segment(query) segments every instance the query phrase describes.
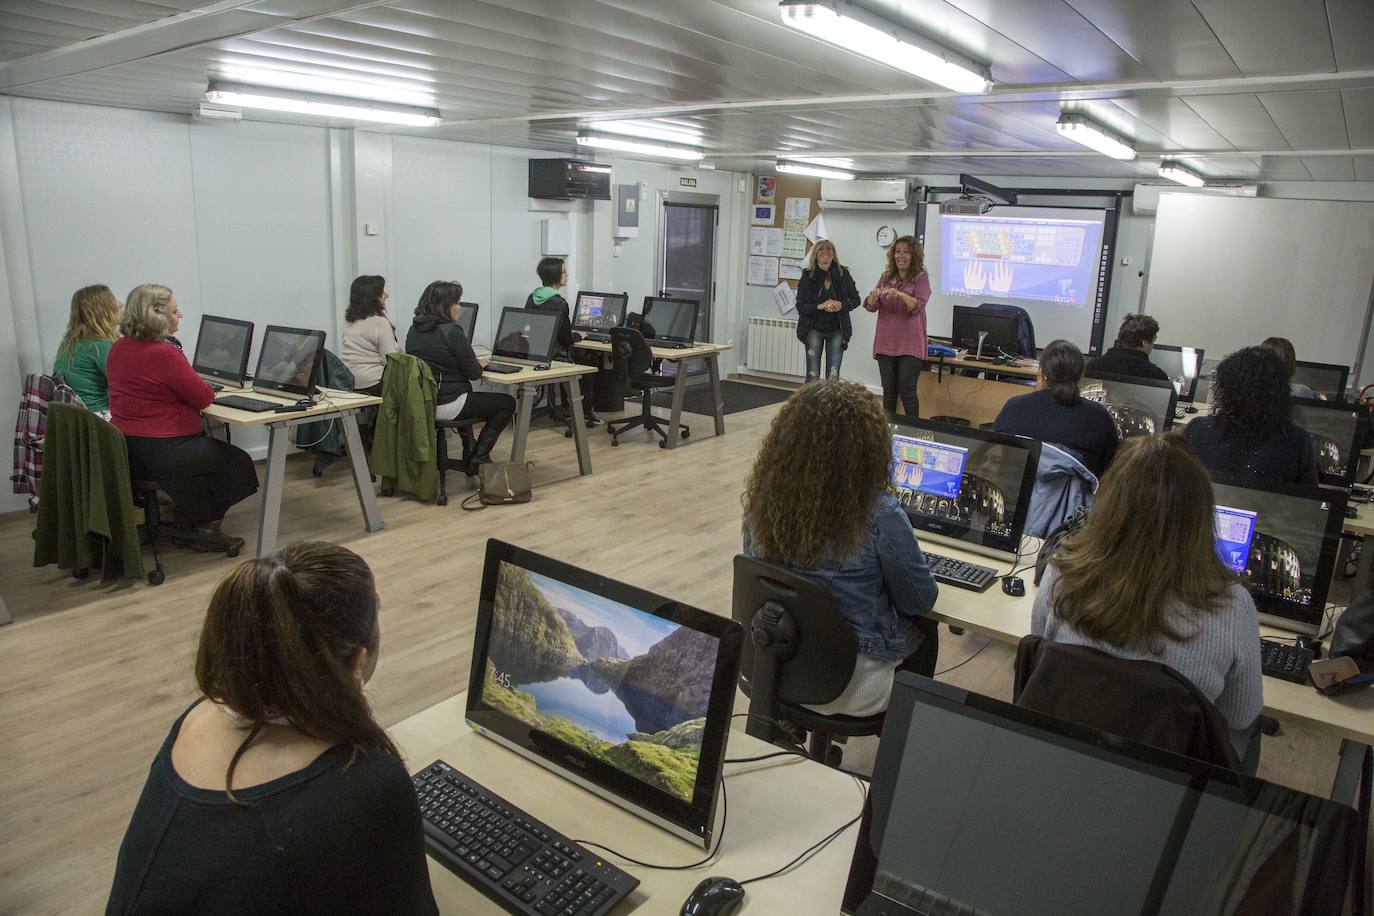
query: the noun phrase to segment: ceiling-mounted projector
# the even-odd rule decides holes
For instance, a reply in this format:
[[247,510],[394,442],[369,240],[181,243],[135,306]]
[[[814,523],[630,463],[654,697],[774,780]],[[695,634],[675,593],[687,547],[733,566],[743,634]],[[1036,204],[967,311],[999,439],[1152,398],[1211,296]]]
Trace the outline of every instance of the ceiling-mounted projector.
[[986,198],[976,197],[962,197],[941,202],[940,211],[942,215],[973,216],[983,215],[992,209],[994,202]]

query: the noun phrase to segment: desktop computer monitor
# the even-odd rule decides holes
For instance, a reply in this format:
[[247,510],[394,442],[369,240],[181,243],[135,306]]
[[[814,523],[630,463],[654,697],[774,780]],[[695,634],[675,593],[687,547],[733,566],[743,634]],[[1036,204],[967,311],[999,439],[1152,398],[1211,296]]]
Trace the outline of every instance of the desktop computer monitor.
[[605,293],[582,291],[577,296],[572,322],[573,330],[603,332],[622,325],[625,317],[628,299],[625,293]]
[[192,366],[196,373],[237,385],[242,384],[247,375],[247,367],[254,329],[254,323],[248,321],[205,315],[201,319]]
[[996,914],[1000,916],[1097,916],[1109,913],[1186,915],[1339,913],[1358,853],[1359,816],[1344,805],[901,671],[897,671],[873,772],[869,842],[859,841],[844,900],[857,916],[935,914]]
[[1290,381],[1308,386],[1318,398],[1334,401],[1345,399],[1349,367],[1344,365],[1297,360],[1295,372]]
[[1359,445],[1361,433],[1367,421],[1369,409],[1366,405],[1344,401],[1292,398],[1292,420],[1311,435],[1319,469],[1320,482],[1329,486],[1348,487],[1353,486],[1360,457]]
[[266,327],[253,382],[254,389],[273,393],[306,396],[312,394],[321,368],[325,337],[324,331],[270,326]]
[[479,310],[479,304],[472,302],[459,302],[460,309],[457,322],[463,332],[470,345],[474,343],[474,337],[476,321]]
[[1347,495],[1342,491],[1322,487],[1257,483],[1253,479],[1213,473],[1216,550],[1223,562],[1239,575],[1252,596],[1262,621],[1297,633],[1316,634],[1321,623],[1336,562]]
[[591,791],[705,848],[710,845],[742,650],[743,628],[731,620],[494,539],[488,541],[467,700],[467,720],[477,731]]
[[644,338],[686,344],[694,343],[699,304],[696,300],[661,297],[645,297],[642,314],[641,334]]
[[1190,403],[1194,401],[1198,380],[1200,376],[1205,352],[1202,348],[1154,344],[1148,359],[1167,374],[1173,383],[1177,394],[1177,401]]
[[1011,562],[1017,560],[1039,461],[1040,443],[1032,439],[895,415],[891,419],[893,457],[889,475],[897,497],[922,540],[935,540]]
[[989,358],[1003,354],[1014,357],[1018,355],[1020,347],[1018,328],[1018,320],[1015,315],[963,306],[953,306],[951,341],[956,348],[966,350],[970,356]]
[[1177,394],[1173,382],[1096,372],[1087,372],[1080,382],[1080,394],[1087,400],[1102,404],[1112,416],[1119,437],[1123,439],[1162,432],[1173,425]]
[[557,333],[560,314],[556,311],[527,310],[521,307],[507,307],[503,309],[496,333],[493,354],[498,357],[519,359],[536,363],[550,363],[557,343]]

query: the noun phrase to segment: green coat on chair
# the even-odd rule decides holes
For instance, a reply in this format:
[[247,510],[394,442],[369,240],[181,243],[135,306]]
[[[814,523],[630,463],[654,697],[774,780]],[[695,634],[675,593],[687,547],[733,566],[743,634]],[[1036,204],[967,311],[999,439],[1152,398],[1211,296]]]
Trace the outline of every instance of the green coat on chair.
[[437,468],[435,415],[438,386],[428,365],[418,358],[399,352],[387,354],[382,386],[383,403],[379,407],[371,453],[369,457],[372,472],[381,478],[383,491],[394,488],[409,492],[421,499],[432,501],[437,497]]

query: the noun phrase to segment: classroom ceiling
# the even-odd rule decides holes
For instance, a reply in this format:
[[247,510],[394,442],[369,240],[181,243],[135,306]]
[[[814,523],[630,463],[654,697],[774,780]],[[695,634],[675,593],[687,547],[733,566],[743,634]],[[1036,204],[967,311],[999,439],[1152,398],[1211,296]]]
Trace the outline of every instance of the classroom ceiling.
[[[1162,155],[1175,155],[1213,179],[1374,181],[1374,3],[1369,0],[866,0],[865,6],[989,65],[996,87],[984,96],[962,96],[792,31],[780,23],[776,0],[190,0],[0,0],[0,91],[14,95],[179,113],[195,109],[210,78],[318,90],[438,107],[445,121],[436,127],[399,132],[572,152],[576,130],[600,120],[657,118],[698,131],[717,168],[764,169],[779,155],[849,156],[860,172],[900,175],[969,172],[990,175],[1124,178],[1151,177]],[[1122,164],[1057,136],[1060,109],[1083,110],[1131,139],[1142,159]],[[245,112],[245,117],[319,124],[312,118]]]

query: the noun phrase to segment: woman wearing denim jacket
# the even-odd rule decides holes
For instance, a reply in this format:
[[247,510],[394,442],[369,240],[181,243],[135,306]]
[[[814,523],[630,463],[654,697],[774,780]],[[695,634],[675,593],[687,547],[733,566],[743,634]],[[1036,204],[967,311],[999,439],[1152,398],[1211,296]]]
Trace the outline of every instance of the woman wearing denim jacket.
[[880,404],[861,384],[838,380],[826,380],[799,389],[783,406],[762,443],[744,493],[744,550],[750,555],[803,572],[826,587],[853,628],[859,655],[854,675],[843,693],[831,703],[809,708],[826,715],[870,716],[886,708],[896,668],[931,675],[938,647],[934,620],[923,616],[933,608],[938,592],[907,517],[888,488],[892,453],[891,434]]

